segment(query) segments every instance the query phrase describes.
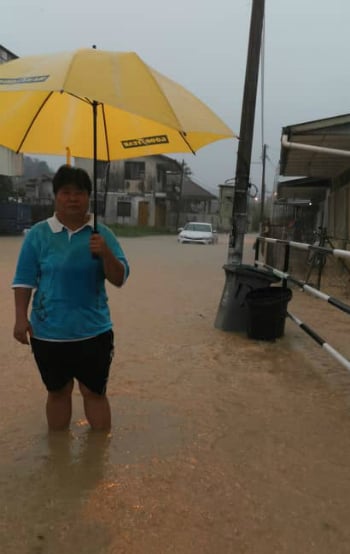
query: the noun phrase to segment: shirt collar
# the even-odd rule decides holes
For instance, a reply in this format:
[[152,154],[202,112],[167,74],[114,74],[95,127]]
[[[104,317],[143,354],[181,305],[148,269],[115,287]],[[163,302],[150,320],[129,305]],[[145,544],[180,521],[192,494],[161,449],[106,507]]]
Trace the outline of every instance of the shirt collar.
[[53,216],[47,219],[47,222],[50,228],[53,233],[58,233],[62,231],[63,229],[67,229],[70,233],[73,233],[79,231],[83,228],[87,226],[94,228],[94,218],[93,214],[89,214],[89,220],[81,227],[80,228],[73,231],[61,223],[58,219],[55,213]]

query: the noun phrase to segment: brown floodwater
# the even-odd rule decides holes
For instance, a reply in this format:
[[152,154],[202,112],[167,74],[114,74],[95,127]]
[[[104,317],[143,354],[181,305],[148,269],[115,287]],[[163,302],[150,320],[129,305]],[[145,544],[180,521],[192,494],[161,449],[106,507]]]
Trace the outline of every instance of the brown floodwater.
[[[45,393],[28,347],[16,343],[12,337],[13,299],[10,285],[22,237],[0,237],[0,364],[1,374],[0,413],[0,552],[6,554],[74,553],[95,554],[202,554],[223,553],[296,554],[349,554],[350,462],[350,377],[348,372],[288,319],[284,337],[274,342],[252,341],[243,333],[226,333],[213,327],[224,284],[223,266],[227,256],[227,237],[221,235],[218,246],[178,245],[174,237],[156,237],[120,240],[131,263],[131,277],[123,289],[107,288],[116,332],[117,354],[113,361],[109,389],[114,425],[108,436],[90,431],[83,413],[81,397],[74,390],[72,424],[69,432],[48,434],[45,419]],[[295,289],[289,310],[313,327],[344,355],[350,357],[348,317]],[[245,261],[252,263],[254,236],[246,235]]]

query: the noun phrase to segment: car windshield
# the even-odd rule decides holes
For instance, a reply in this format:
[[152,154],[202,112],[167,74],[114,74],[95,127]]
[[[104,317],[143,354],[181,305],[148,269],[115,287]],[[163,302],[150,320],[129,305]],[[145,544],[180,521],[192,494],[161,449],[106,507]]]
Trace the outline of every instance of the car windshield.
[[189,223],[185,225],[184,230],[193,231],[207,232],[211,232],[211,226],[210,224],[202,223]]

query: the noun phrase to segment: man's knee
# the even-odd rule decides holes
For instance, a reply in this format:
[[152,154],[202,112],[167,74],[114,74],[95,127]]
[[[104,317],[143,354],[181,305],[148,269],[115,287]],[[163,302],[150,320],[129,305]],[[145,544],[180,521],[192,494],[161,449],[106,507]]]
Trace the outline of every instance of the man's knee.
[[83,397],[87,399],[92,399],[92,398],[96,399],[103,398],[103,396],[96,393],[92,391],[85,385],[79,381],[79,383],[78,381],[80,391]]
[[66,397],[70,397],[72,393],[74,385],[74,381],[73,380],[68,383],[62,388],[57,390],[51,391],[48,392],[49,396],[53,399],[61,399]]

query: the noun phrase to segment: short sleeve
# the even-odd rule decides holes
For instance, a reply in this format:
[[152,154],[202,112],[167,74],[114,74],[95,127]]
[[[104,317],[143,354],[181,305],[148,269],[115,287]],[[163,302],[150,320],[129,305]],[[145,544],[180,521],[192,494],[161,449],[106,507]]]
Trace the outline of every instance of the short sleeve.
[[20,287],[20,286],[32,288],[36,288],[38,284],[39,268],[39,262],[37,250],[35,243],[35,235],[33,230],[26,235],[19,254],[14,278],[12,283],[12,287]]

